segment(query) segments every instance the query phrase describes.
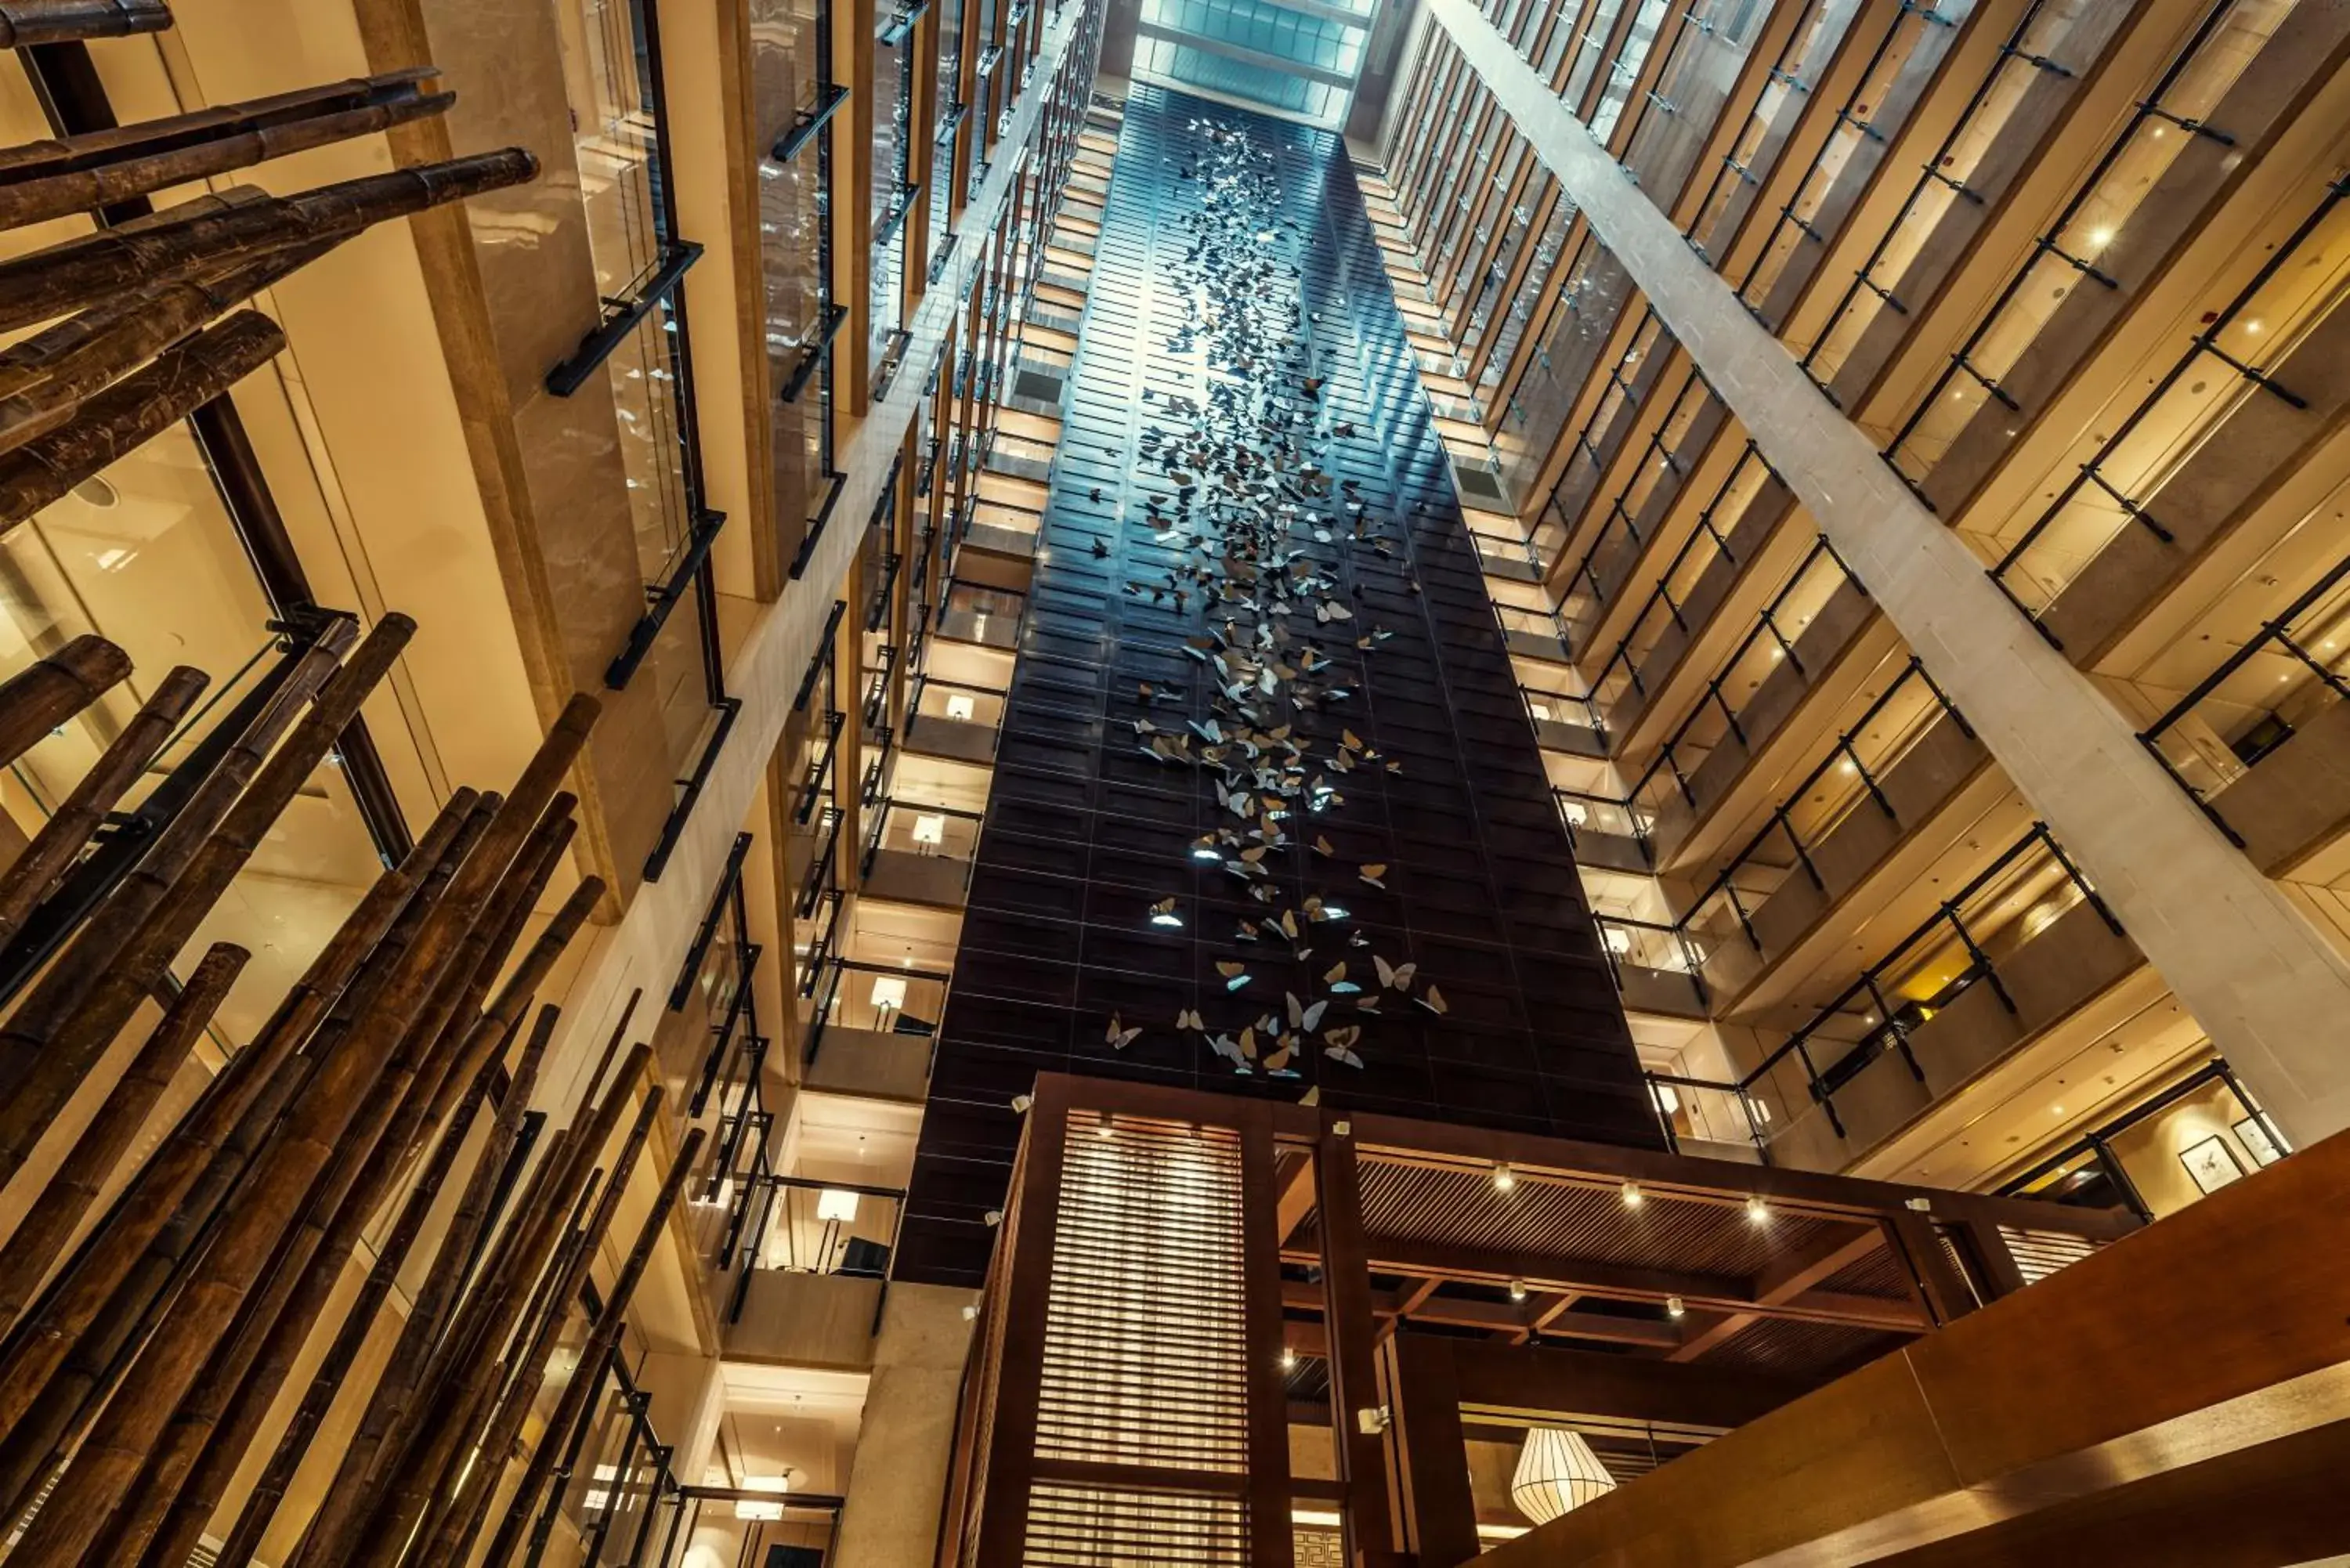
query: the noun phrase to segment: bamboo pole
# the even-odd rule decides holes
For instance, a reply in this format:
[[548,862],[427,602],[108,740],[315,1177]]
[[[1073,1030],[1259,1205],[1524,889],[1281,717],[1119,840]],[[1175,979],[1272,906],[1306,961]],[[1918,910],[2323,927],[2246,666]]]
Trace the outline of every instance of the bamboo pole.
[[[508,1391],[504,1400],[494,1400],[498,1386],[486,1377],[479,1378],[475,1407],[491,1406],[486,1425],[469,1409],[463,1421],[450,1423],[436,1465],[430,1449],[410,1469],[406,1483],[390,1486],[354,1568],[393,1568],[408,1555],[411,1539],[422,1548],[413,1558],[421,1564],[457,1561],[442,1552],[473,1510],[473,1483],[494,1484],[502,1473],[504,1456],[537,1392],[564,1323],[581,1293],[604,1237],[616,1220],[634,1168],[657,1118],[664,1090],[657,1083],[648,1089],[635,1122],[613,1165],[592,1217],[552,1278],[536,1321],[527,1313],[515,1321],[515,1343],[503,1378]],[[460,1470],[469,1450],[474,1450],[471,1469]],[[674,1186],[664,1183],[664,1196],[674,1197]]]
[[[169,1186],[176,1168],[172,1163],[186,1144],[218,1145],[325,1012],[463,834],[479,802],[472,790],[459,790],[400,867],[381,874],[258,1033],[183,1118],[172,1142],[166,1144],[134,1179],[138,1218],[160,1224],[178,1199]],[[0,1272],[0,1327],[12,1324],[31,1293],[31,1280],[20,1275]],[[14,1386],[0,1373],[0,1430],[22,1412],[5,1391]],[[111,1228],[126,1217],[120,1201],[99,1233],[112,1237]],[[46,1336],[61,1332],[57,1321],[44,1317],[41,1332]],[[91,1259],[77,1260],[78,1271],[91,1266]]]
[[69,422],[0,457],[0,535],[26,520],[99,472],[221,395],[286,348],[284,333],[272,319],[255,311],[245,311],[207,328],[158,357],[151,364],[82,404]]
[[[453,1018],[421,1021],[438,1036],[422,1065],[415,1069],[404,1100],[370,1147],[347,1137],[305,1227],[307,1257],[298,1243],[280,1272],[302,1271],[267,1322],[255,1322],[256,1350],[210,1368],[182,1403],[162,1446],[135,1490],[137,1502],[112,1535],[106,1554],[121,1561],[156,1537],[142,1561],[171,1568],[185,1564],[263,1421],[286,1374],[325,1308],[362,1233],[393,1189],[413,1143],[431,1138],[463,1087],[494,1060],[536,990],[603,893],[599,879],[584,878],[521,963],[495,1007],[478,1013],[479,1003],[567,846],[573,826],[560,798],[534,838],[539,853],[517,857],[508,909],[496,910],[498,929],[471,955],[473,971]],[[379,1085],[380,1097],[396,1092],[395,1085]]]
[[215,1236],[17,1545],[10,1568],[74,1568],[107,1515],[121,1503],[172,1410],[197,1376],[204,1351],[228,1326],[290,1219],[376,1080],[384,1054],[424,1001],[423,989],[477,916],[496,878],[578,754],[598,707],[585,695],[576,696],[423,925],[378,1003],[359,1020],[345,1044],[319,1067],[286,1116],[285,1126],[249,1169],[236,1203],[226,1208]]
[[34,1282],[44,1277],[186,1058],[250,955],[243,947],[214,943],[41,1191],[41,1201],[29,1209],[0,1253],[0,1278]]
[[138,227],[120,226],[0,261],[0,331],[67,314],[108,296],[197,276],[288,246],[345,237],[382,222],[525,182],[537,174],[536,159],[522,149],[511,148],[335,183],[287,197],[265,197],[183,217],[170,209]]
[[120,946],[101,955],[105,968],[83,993],[75,1010],[40,1047],[37,1057],[0,1111],[0,1182],[9,1179],[28,1157],[54,1115],[69,1098],[270,830],[400,654],[416,628],[412,618],[392,613],[382,619],[345,665],[321,689],[316,701],[259,769],[213,832],[187,857],[169,888]]
[[[598,1382],[593,1375],[615,1352],[628,1308],[699,1153],[706,1130],[698,1127],[689,1130],[599,1313],[587,1345],[535,1450],[484,1562],[492,1565],[506,1563],[519,1544],[536,1497],[545,1486],[566,1443],[566,1434],[586,1416],[588,1391]],[[473,1470],[482,1484],[468,1487],[473,1498],[461,1497],[419,1561],[421,1565],[464,1563],[484,1521],[504,1468],[504,1454],[517,1436],[536,1392],[536,1375],[511,1399]],[[551,1334],[541,1352],[540,1372],[554,1343]]]
[[[378,1253],[367,1277],[264,1471],[250,1490],[214,1560],[214,1568],[245,1568],[260,1544],[314,1438],[373,1329],[376,1315],[400,1273],[460,1153],[500,1064],[495,1054],[474,1076]],[[475,1168],[496,1166],[527,1104],[560,1010],[550,1005],[542,1007]],[[192,1490],[201,1484],[202,1476],[191,1479]]]
[[0,230],[101,208],[329,143],[380,132],[445,111],[455,99],[454,92],[423,93],[416,84],[430,72],[409,71],[217,107],[113,130],[15,149],[0,161],[8,182],[0,188]]
[[339,1568],[360,1548],[359,1534],[380,1527],[370,1520],[388,1486],[403,1474],[418,1471],[429,1482],[458,1436],[448,1415],[463,1397],[463,1378],[482,1376],[503,1339],[516,1300],[540,1274],[565,1210],[620,1117],[629,1097],[651,1062],[650,1046],[640,1044],[630,1049],[621,1072],[600,1101],[582,1105],[582,1120],[564,1129],[535,1172],[525,1195],[481,1271],[479,1282],[459,1304],[421,1369],[403,1387],[386,1381],[367,1415],[296,1562],[308,1568]]
[[164,0],[6,0],[0,4],[0,48],[16,48],[168,29],[173,22]]
[[[55,1446],[65,1442],[125,1347],[133,1343],[199,1234],[316,1060],[292,1054],[338,997],[356,1005],[368,989],[362,962],[372,950],[405,945],[407,932],[453,873],[456,859],[487,821],[481,796],[461,788],[400,866],[380,877],[251,1044],[242,1050],[117,1200],[64,1274],[0,1350],[0,1528],[23,1510]],[[26,1300],[35,1282],[0,1276],[0,1294]]]
[[604,1214],[607,1196],[626,1190],[626,1172],[617,1189],[608,1181],[608,1173],[599,1168],[591,1171],[520,1314],[514,1319],[511,1334],[487,1372],[461,1389],[462,1402],[445,1416],[449,1428],[460,1435],[447,1447],[437,1475],[422,1478],[421,1509],[401,1538],[414,1551],[431,1538],[463,1478],[477,1466],[493,1463],[487,1432],[507,1391],[520,1379],[544,1324],[551,1316],[558,1331],[565,1318],[563,1290],[574,1279],[575,1266],[584,1257],[591,1262],[597,1251],[593,1223]]
[[178,815],[133,868],[83,923],[78,935],[44,972],[0,1029],[0,1101],[9,1099],[37,1063],[47,1044],[107,970],[130,935],[158,904],[296,716],[329,675],[356,635],[356,625],[345,618],[331,625],[297,659],[276,693],[186,801]]
[[[490,1143],[475,1166],[427,1276],[318,1511],[311,1521],[296,1561],[326,1561],[311,1554],[308,1541],[334,1542],[350,1523],[349,1514],[363,1502],[366,1478],[390,1429],[401,1423],[443,1329],[452,1327],[484,1237],[494,1221],[493,1199],[527,1107],[527,1091],[517,1091],[502,1109]],[[633,991],[602,1052],[581,1106],[594,1107],[601,1083],[620,1047],[643,992]],[[529,1191],[534,1197],[561,1166],[567,1131],[556,1137],[536,1168]],[[291,1482],[290,1468],[281,1483]]]
[[0,767],[14,763],[52,732],[89,705],[130,672],[130,660],[120,648],[95,635],[84,635],[0,685]]
[[[0,353],[0,453],[15,452],[81,419],[88,402],[224,312],[325,254],[333,246],[323,243],[277,252],[210,279],[178,283],[99,303]],[[186,395],[175,386],[168,401],[176,404]],[[88,410],[92,420],[110,418],[102,409]],[[129,450],[115,436],[117,452]],[[142,407],[140,430],[150,416]]]
[[0,877],[0,947],[4,947],[23,926],[27,916],[72,862],[129,787],[143,774],[209,680],[202,670],[183,666],[173,669],[44,825],[22,855]]

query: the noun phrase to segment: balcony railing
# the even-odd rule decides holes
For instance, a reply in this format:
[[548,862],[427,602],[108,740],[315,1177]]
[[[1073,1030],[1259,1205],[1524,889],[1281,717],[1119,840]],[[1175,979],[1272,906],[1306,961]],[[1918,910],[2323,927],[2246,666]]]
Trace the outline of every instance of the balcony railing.
[[2345,558],[2262,628],[2139,735],[2172,776],[2240,848],[2247,844],[2244,824],[2230,822],[2223,809],[2226,792],[2297,734],[2318,722],[2350,694],[2350,558]]
[[725,1316],[728,1323],[741,1322],[754,1276],[762,1272],[833,1275],[879,1280],[887,1277],[904,1204],[903,1189],[762,1173],[739,1189],[727,1246],[721,1256],[720,1270],[727,1278]]
[[911,967],[826,958],[811,970],[807,992],[816,1002],[804,1043],[803,1061],[812,1066],[829,1030],[837,1029],[927,1037],[934,1035],[943,1012],[951,973]]
[[[1877,1060],[1898,1054],[1919,1085],[1929,1082],[1910,1043],[1918,1029],[1977,986],[1986,987],[2011,1016],[2018,1012],[2017,999],[2002,979],[2000,965],[2084,902],[2116,937],[2122,928],[2043,824],[2033,827],[1765,1057],[1758,1066],[1734,1084],[1650,1076],[1674,1089],[1674,1098],[1713,1106],[1715,1122],[1734,1127],[1741,1119],[1754,1123],[1753,1147],[1768,1164],[1771,1142],[1815,1105],[1838,1139],[1850,1136],[1835,1096]],[[1683,1094],[1683,1090],[1732,1096],[1752,1106],[1735,1118],[1718,1114],[1726,1103]],[[1705,1137],[1668,1115],[1666,1127],[1675,1137]]]

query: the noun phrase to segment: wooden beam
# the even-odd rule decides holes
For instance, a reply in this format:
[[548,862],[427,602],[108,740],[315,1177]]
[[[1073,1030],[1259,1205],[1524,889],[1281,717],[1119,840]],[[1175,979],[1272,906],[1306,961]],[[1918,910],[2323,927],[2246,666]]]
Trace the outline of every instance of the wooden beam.
[[[2262,1568],[2350,1545],[2339,1480],[2350,1420],[2350,1228],[2339,1199],[2350,1179],[2350,1135],[2339,1135],[2229,1186],[2137,1235],[1981,1309],[1490,1553],[1484,1568],[1528,1568],[1561,1563],[1672,1562],[1678,1568],[1733,1568],[1759,1562],[1902,1563],[1913,1568],[2091,1563]],[[2290,1280],[2245,1310],[2245,1281]],[[2289,1521],[2303,1531],[2288,1543],[2263,1533]],[[2199,1477],[2222,1470],[2225,1483],[2198,1491]],[[2175,1529],[2149,1532],[2145,1521],[2166,1516]]]
[[[1450,1341],[1454,1385],[1463,1406],[1482,1414],[1535,1417],[1565,1415],[1661,1422],[1726,1429],[1741,1426],[1806,1394],[1818,1386],[1815,1381],[1725,1366],[1691,1366],[1668,1361],[1554,1346],[1523,1346],[1461,1339]],[[1420,1336],[1399,1334],[1399,1345]]]
[[[1843,1228],[1826,1232],[1807,1246],[1776,1257],[1768,1267],[1754,1277],[1751,1287],[1757,1303],[1773,1305],[1804,1297],[1816,1284],[1877,1250],[1885,1242],[1885,1232],[1872,1223],[1856,1229]],[[1692,1362],[1736,1335],[1760,1318],[1751,1311],[1721,1314],[1689,1335],[1669,1359]]]
[[1471,1490],[1451,1342],[1436,1336],[1405,1334],[1398,1336],[1386,1350],[1394,1400],[1393,1446],[1406,1551],[1415,1554],[1418,1568],[1452,1568],[1479,1555],[1476,1502]]
[[1280,1244],[1285,1245],[1315,1205],[1314,1160],[1303,1150],[1283,1150],[1276,1175],[1279,1195],[1276,1205],[1276,1232]]
[[[1632,1318],[1591,1312],[1553,1311],[1548,1303],[1501,1303],[1451,1300],[1434,1295],[1414,1312],[1414,1320],[1430,1325],[1475,1328],[1523,1339],[1533,1330],[1534,1316],[1547,1313],[1551,1321],[1540,1331],[1548,1337],[1579,1338],[1658,1350],[1678,1347],[1683,1336],[1676,1326],[1661,1320]],[[1284,1285],[1284,1305],[1289,1309],[1319,1312],[1322,1303],[1318,1286],[1292,1281]],[[1370,1298],[1376,1317],[1395,1319],[1400,1300],[1395,1293],[1373,1291]],[[1307,1354],[1295,1338],[1290,1346]]]
[[[1289,1501],[1290,1456],[1286,1417],[1287,1388],[1283,1359],[1285,1339],[1274,1214],[1263,1203],[1242,1205],[1243,1320],[1246,1357],[1249,1562],[1263,1568],[1292,1568],[1294,1549]],[[1261,1104],[1245,1107],[1238,1118],[1243,1191],[1260,1191],[1275,1179],[1276,1152],[1271,1121]]]
[[[1619,1300],[1663,1302],[1678,1296],[1687,1306],[1908,1332],[1922,1332],[1932,1326],[1910,1302],[1806,1290],[1773,1303],[1758,1300],[1751,1281],[1728,1276],[1638,1267],[1542,1253],[1374,1237],[1366,1241],[1373,1272],[1492,1284],[1523,1280],[1532,1291],[1582,1293]],[[1435,1307],[1461,1304],[1431,1303],[1420,1314],[1429,1317]]]
[[1366,1254],[1356,1149],[1350,1134],[1338,1131],[1344,1121],[1326,1110],[1312,1158],[1320,1198],[1318,1228],[1326,1329],[1330,1340],[1329,1365],[1340,1479],[1347,1483],[1346,1530],[1354,1562],[1367,1568],[1392,1562],[1395,1551],[1383,1442],[1376,1422],[1380,1405],[1373,1347],[1374,1314]]

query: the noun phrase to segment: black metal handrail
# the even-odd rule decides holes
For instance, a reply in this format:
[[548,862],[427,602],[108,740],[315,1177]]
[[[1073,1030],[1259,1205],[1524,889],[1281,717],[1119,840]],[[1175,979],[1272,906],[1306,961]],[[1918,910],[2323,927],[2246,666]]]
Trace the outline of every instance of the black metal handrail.
[[2061,251],[2055,244],[2103,185],[2105,179],[2131,146],[2140,127],[2151,117],[2169,119],[2193,133],[2212,135],[2224,141],[2232,140],[2200,124],[2179,119],[2159,109],[2160,102],[2236,8],[2231,2],[2210,5],[2199,25],[2091,169],[1984,312],[1982,317],[1881,453],[1885,462],[1915,491],[1924,475],[1910,475],[1895,458],[1943,397],[1951,380],[1962,370],[1981,382],[1986,379],[1970,364],[1970,356],[1989,337],[2019,295],[2043,253],[2054,254],[2112,288],[2113,279]]
[[[626,298],[605,300],[603,318],[582,339],[574,352],[548,370],[543,381],[549,394],[570,398],[651,313],[669,300],[689,270],[702,255],[704,247],[694,242],[673,240],[664,244],[660,259],[635,294]],[[680,388],[679,397],[690,396],[690,389]]]
[[[2350,179],[2335,178],[2328,182],[2324,198],[2220,310],[2202,326],[2185,353],[2136,406],[1989,571],[1991,577],[2039,625],[2045,608],[2022,604],[2008,576],[2085,487],[2101,490],[2126,517],[2168,545],[2175,537],[2140,502],[2106,480],[2100,470],[2125,444],[2209,352],[2252,383],[2295,408],[2306,407],[2306,401],[2270,378],[2216,348],[2218,338],[2272,280],[2350,192]],[[2280,330],[2271,340],[2286,344],[2290,339]]]

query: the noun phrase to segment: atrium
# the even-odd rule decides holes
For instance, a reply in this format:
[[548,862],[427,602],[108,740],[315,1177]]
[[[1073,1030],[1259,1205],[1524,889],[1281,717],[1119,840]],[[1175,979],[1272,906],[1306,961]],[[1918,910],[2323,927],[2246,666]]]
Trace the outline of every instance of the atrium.
[[2324,1567],[2350,1554],[2350,6],[2277,0],[0,0],[0,1568],[1458,1568]]

